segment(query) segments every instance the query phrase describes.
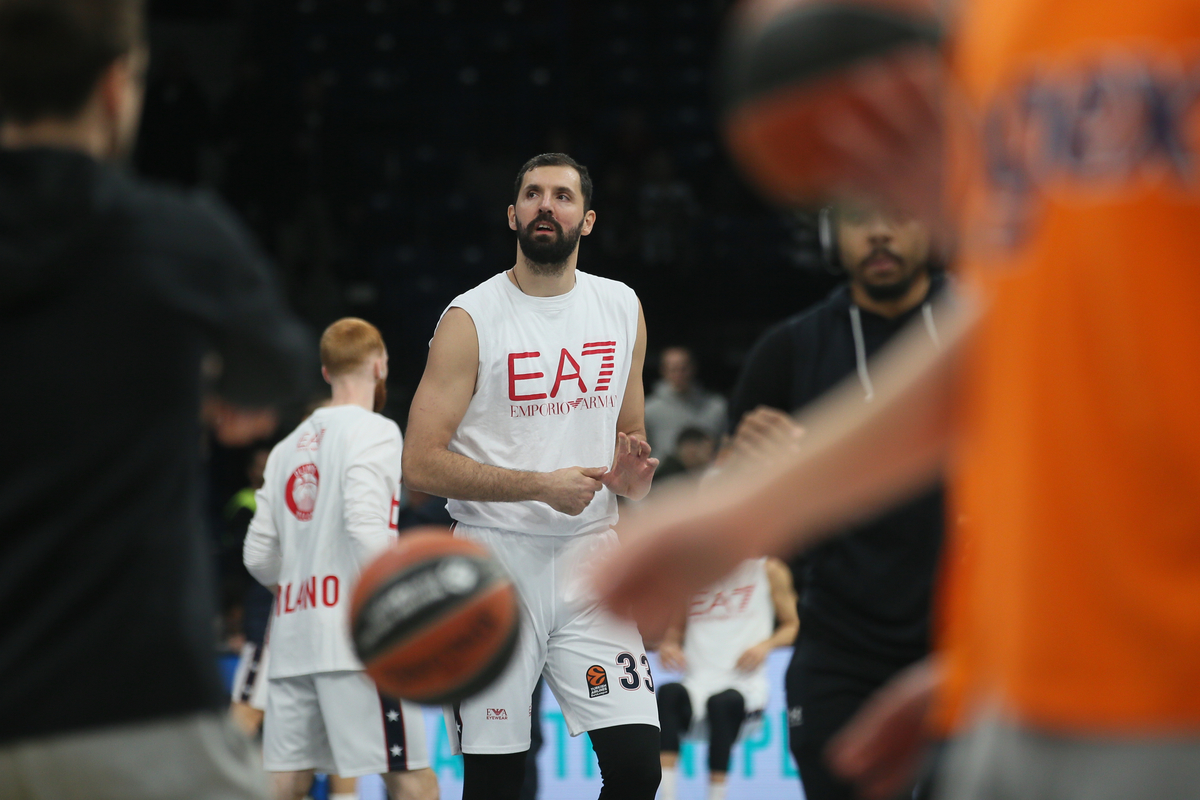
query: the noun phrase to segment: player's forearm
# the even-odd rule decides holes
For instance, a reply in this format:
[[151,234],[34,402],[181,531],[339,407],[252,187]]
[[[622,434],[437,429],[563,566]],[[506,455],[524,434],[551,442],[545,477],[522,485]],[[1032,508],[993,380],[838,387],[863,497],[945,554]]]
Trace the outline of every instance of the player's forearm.
[[243,544],[243,563],[249,573],[261,584],[268,587],[277,584],[282,565],[282,560],[277,541],[254,531],[253,526],[248,531]]
[[345,521],[347,535],[350,540],[355,558],[360,567],[364,566],[387,547],[393,541],[393,535],[389,525],[389,519],[378,515],[364,512],[354,513],[347,509]]
[[520,471],[482,464],[470,458],[443,448],[429,448],[417,453],[411,445],[405,452],[403,479],[408,488],[446,498],[468,501],[513,502],[543,499],[545,473]]
[[782,647],[786,647],[793,644],[799,631],[799,621],[788,623],[784,623],[777,628],[773,635],[763,642],[771,650]]

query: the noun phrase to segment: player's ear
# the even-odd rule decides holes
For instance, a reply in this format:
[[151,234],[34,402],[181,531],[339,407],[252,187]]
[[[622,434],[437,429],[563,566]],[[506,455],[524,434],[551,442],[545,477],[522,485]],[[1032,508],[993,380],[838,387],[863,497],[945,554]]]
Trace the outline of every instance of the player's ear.
[[510,205],[507,210],[508,221],[510,229],[515,231],[518,230],[515,209],[515,205]]
[[596,212],[593,210],[588,210],[585,215],[583,222],[584,223],[581,230],[581,235],[585,236],[590,234],[596,219]]
[[326,383],[331,384],[332,382],[329,374],[326,368],[322,365],[321,372],[322,376]]

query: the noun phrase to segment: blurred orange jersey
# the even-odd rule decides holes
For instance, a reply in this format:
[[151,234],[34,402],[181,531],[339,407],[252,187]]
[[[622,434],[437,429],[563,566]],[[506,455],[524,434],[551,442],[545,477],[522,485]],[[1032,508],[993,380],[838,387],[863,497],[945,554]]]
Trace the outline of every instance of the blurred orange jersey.
[[950,669],[944,719],[959,720],[982,702],[996,702],[1028,724],[1065,731],[1200,731],[1200,0],[966,0],[955,41],[955,71],[970,110],[973,141],[961,148],[967,187],[962,224],[964,269],[990,303],[968,364],[963,386],[961,454],[954,492],[958,529],[953,537],[942,607],[942,643]]

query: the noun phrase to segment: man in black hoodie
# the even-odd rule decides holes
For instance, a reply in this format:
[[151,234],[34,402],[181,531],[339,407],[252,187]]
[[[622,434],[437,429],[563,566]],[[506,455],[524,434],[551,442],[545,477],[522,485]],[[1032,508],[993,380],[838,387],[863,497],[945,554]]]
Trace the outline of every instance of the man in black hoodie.
[[[792,563],[802,626],[787,677],[790,744],[808,800],[853,800],[853,787],[834,776],[825,764],[824,750],[831,737],[886,680],[929,653],[930,601],[943,531],[943,502],[940,488],[823,543]],[[736,429],[732,443],[733,457],[754,458],[804,434],[786,413],[800,409],[845,379],[858,384],[864,403],[874,399],[869,358],[915,317],[923,317],[927,334],[938,341],[929,301],[943,288],[944,274],[930,268],[930,236],[919,222],[887,216],[871,209],[846,206],[821,212],[821,241],[831,267],[845,272],[849,280],[816,307],[788,319],[768,331],[753,348],[735,389],[730,418]]]
[[237,798],[262,796],[248,743],[230,729],[214,656],[214,601],[200,504],[201,364],[207,353],[219,354],[219,432],[234,440],[261,434],[263,419],[236,409],[262,409],[301,393],[315,363],[309,336],[286,310],[261,255],[229,213],[211,201],[136,182],[113,163],[128,158],[138,123],[147,55],[142,4],[136,0],[0,0],[0,341],[3,345],[5,386],[0,398],[5,444],[0,483],[0,798]]

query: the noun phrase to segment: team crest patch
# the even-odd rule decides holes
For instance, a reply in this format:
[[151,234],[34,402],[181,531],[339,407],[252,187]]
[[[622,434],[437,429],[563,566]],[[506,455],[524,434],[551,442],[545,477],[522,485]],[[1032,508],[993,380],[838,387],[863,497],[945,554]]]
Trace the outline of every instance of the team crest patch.
[[599,665],[594,665],[588,668],[586,675],[589,688],[589,694],[591,698],[595,698],[609,694],[609,686],[606,672],[603,666]]
[[285,498],[288,509],[299,521],[310,521],[313,515],[319,487],[319,473],[315,464],[310,463],[299,466],[291,475],[286,485]]

